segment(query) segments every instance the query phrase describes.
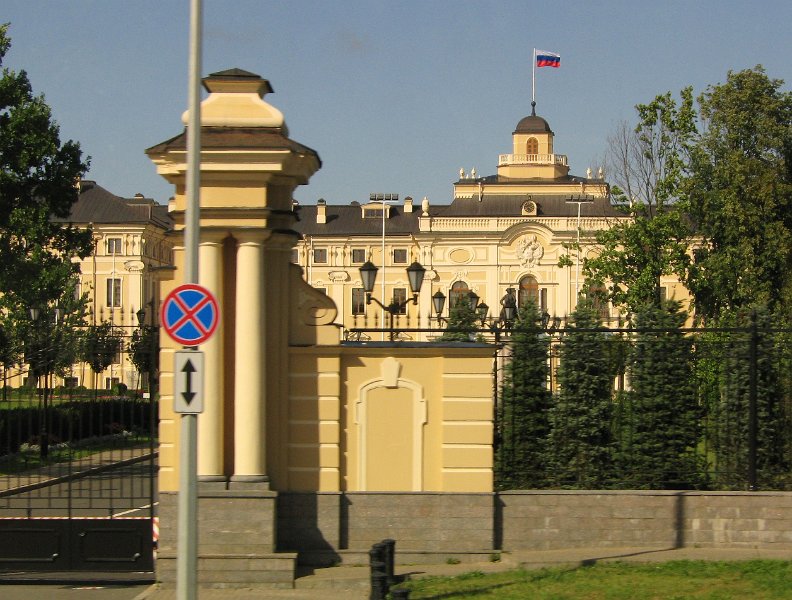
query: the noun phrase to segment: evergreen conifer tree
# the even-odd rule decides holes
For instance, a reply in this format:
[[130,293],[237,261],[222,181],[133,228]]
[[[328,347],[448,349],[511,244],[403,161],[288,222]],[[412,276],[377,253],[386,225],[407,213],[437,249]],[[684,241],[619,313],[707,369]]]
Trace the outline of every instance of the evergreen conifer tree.
[[636,327],[638,331],[629,360],[628,371],[631,388],[629,399],[631,406],[630,435],[621,436],[632,441],[629,447],[622,449],[623,482],[630,487],[647,487],[655,489],[687,489],[702,484],[702,459],[696,452],[700,440],[702,412],[697,402],[693,380],[692,357],[692,341],[681,330],[686,318],[678,302],[667,301],[660,307],[649,305],[636,314]]
[[719,400],[714,407],[713,415],[714,429],[713,442],[721,487],[730,487],[743,484],[749,471],[749,434],[752,370],[755,369],[756,408],[756,472],[758,487],[777,487],[778,477],[788,471],[789,465],[784,452],[785,419],[782,402],[783,394],[780,375],[776,358],[779,354],[773,336],[767,329],[770,323],[770,315],[765,311],[753,311],[750,315],[743,311],[739,314],[722,315],[721,326],[748,327],[748,333],[731,333],[730,340],[726,345],[727,353],[721,363]]
[[520,310],[512,332],[511,344],[512,356],[505,368],[500,397],[498,443],[498,450],[496,458],[496,484],[499,489],[522,489],[546,487],[549,483],[547,464],[547,447],[550,430],[549,414],[551,403],[551,396],[547,384],[549,371],[547,362],[549,341],[540,324],[540,315],[535,305],[529,301]]
[[572,314],[560,346],[560,362],[557,379],[560,390],[552,411],[552,430],[550,447],[552,451],[552,471],[557,485],[588,489],[606,486],[613,476],[613,438],[611,428],[613,405],[612,395],[616,366],[612,350],[617,340],[606,331],[594,331],[601,326],[596,308],[590,301],[582,301]]
[[441,341],[473,341],[474,333],[477,329],[479,320],[469,301],[466,297],[461,297],[449,311],[449,317],[446,330],[439,339]]

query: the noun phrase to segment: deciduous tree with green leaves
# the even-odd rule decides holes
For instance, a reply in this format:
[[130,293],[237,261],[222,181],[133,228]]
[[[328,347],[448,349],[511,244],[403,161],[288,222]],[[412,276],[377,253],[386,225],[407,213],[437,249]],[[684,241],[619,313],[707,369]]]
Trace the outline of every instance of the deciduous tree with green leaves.
[[147,375],[150,390],[156,376],[156,372],[158,368],[159,360],[158,328],[153,326],[143,325],[140,329],[136,329],[131,336],[128,349],[130,358],[138,371],[142,375]]
[[610,164],[614,181],[612,194],[627,218],[612,223],[609,228],[596,233],[597,255],[584,261],[583,270],[590,286],[605,290],[608,298],[615,306],[632,313],[645,304],[660,305],[660,278],[664,275],[676,275],[684,281],[689,263],[689,229],[677,202],[687,174],[687,161],[696,132],[696,120],[691,87],[681,91],[679,103],[669,93],[657,96],[651,103],[637,105],[639,123],[633,130],[624,123],[610,139]]
[[[15,72],[3,66],[0,82],[0,305],[16,319],[24,319],[30,307],[44,307],[58,304],[65,306],[76,268],[71,259],[75,257],[85,258],[92,250],[91,232],[79,229],[63,222],[69,216],[71,207],[78,198],[77,182],[88,169],[87,161],[83,161],[79,144],[71,141],[61,143],[58,128],[43,97],[34,94],[25,70]],[[11,45],[7,24],[0,26],[0,66]]]
[[690,215],[700,242],[696,251],[696,260],[686,281],[695,298],[697,312],[704,317],[716,319],[723,312],[758,306],[787,313],[792,294],[792,144],[792,92],[782,91],[783,80],[769,78],[761,66],[729,74],[725,83],[709,87],[699,98],[702,122],[701,135],[691,155],[691,171],[685,208]]

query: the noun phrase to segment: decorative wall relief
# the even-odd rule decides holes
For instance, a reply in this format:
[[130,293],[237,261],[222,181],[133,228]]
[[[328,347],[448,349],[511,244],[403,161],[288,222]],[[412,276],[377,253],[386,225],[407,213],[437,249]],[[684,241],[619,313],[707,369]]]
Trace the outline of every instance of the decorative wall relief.
[[523,236],[518,243],[516,255],[522,267],[532,268],[536,266],[544,254],[544,249],[535,234]]

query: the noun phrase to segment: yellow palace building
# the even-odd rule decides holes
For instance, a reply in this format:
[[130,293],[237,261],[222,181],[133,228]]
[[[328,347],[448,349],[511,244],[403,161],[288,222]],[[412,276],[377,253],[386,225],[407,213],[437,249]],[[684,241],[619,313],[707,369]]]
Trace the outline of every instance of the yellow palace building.
[[[574,309],[578,292],[585,292],[581,263],[594,250],[593,234],[625,217],[611,205],[608,186],[601,169],[595,174],[589,168],[585,177],[571,174],[566,155],[555,152],[553,132],[546,120],[535,114],[535,105],[530,115],[519,120],[513,132],[510,152],[498,155],[496,175],[483,176],[460,169],[450,204],[436,204],[426,197],[419,201],[394,194],[371,194],[368,201],[335,206],[319,200],[316,205],[293,205],[298,218],[294,226],[302,235],[291,257],[302,269],[305,280],[328,295],[339,309],[339,320],[346,329],[390,327],[390,315],[375,303],[367,304],[359,268],[368,260],[380,269],[372,296],[386,304],[401,303],[411,296],[406,267],[416,260],[428,270],[418,305],[409,304],[399,309],[393,319],[394,328],[437,328],[459,298],[472,292],[488,307],[488,317],[497,319],[506,290],[513,289],[520,303],[531,297],[548,316],[564,317]],[[674,281],[663,281],[667,297],[679,296]],[[421,339],[421,332],[403,332],[399,339]],[[445,296],[441,314],[432,298]],[[377,333],[364,331],[362,339],[379,339]],[[603,306],[603,316],[615,318],[616,312]],[[567,267],[559,267],[559,259],[568,254]]]

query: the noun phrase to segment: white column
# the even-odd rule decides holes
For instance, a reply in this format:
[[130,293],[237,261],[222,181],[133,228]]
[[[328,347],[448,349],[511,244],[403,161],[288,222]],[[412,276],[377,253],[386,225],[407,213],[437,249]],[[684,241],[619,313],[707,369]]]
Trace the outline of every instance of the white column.
[[[213,336],[200,347],[205,356],[204,393],[204,412],[198,416],[198,437],[200,441],[198,448],[198,476],[203,481],[225,481],[224,462],[224,374],[225,370],[223,350],[224,325],[222,315],[219,324]],[[199,283],[213,293],[219,302],[221,314],[223,310],[223,240],[225,234],[208,234],[204,233],[199,243]]]
[[265,407],[265,376],[264,353],[265,329],[263,283],[263,241],[267,233],[260,232],[237,235],[235,334],[235,359],[234,372],[235,392],[234,415],[234,474],[231,481],[267,481],[266,470],[265,435],[266,418]]

